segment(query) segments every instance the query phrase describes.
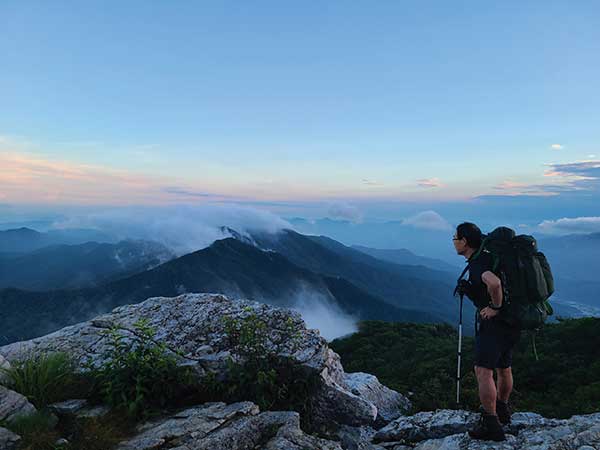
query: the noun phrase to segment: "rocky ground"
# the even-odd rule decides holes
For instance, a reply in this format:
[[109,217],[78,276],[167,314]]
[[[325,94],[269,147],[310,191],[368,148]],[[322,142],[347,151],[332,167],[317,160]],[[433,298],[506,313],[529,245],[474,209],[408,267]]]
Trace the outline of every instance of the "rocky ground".
[[[404,416],[411,404],[404,396],[383,386],[374,376],[362,373],[345,374],[338,355],[328,348],[326,341],[315,330],[307,330],[299,315],[292,311],[249,301],[231,300],[221,295],[207,294],[188,294],[172,298],[153,298],[139,304],[120,307],[110,313],[37,339],[0,347],[0,366],[25,357],[32,352],[66,351],[78,360],[90,359],[99,365],[102,360],[106,346],[102,331],[114,325],[130,330],[138,319],[146,317],[157,331],[156,338],[171,347],[182,351],[181,363],[194,366],[196,374],[201,378],[208,371],[219,373],[225,370],[227,358],[234,357],[228,347],[222,317],[242,318],[254,312],[269,324],[269,347],[283,357],[291,357],[296,363],[318,375],[319,383],[313,398],[315,421],[325,426],[327,431],[322,436],[312,436],[302,430],[299,415],[291,411],[262,411],[252,402],[200,404],[139,425],[133,436],[119,445],[118,450],[169,449],[178,450],[299,449],[403,450],[407,449],[430,450],[524,449],[573,450],[600,449],[600,413],[563,420],[547,419],[532,413],[515,413],[512,425],[506,429],[507,441],[500,443],[478,442],[470,439],[465,431],[477,420],[477,413],[443,410]],[[9,422],[19,415],[30,413],[36,409],[20,394],[0,386],[0,422]],[[84,400],[75,399],[52,406],[56,416],[105,414],[107,409],[89,407]],[[0,426],[0,449],[17,450],[20,437]]]

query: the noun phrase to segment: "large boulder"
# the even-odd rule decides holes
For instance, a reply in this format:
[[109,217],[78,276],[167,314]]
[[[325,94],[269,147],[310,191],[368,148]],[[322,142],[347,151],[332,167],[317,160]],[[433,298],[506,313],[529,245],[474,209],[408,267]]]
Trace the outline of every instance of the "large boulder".
[[346,384],[352,393],[368,401],[376,406],[378,413],[376,426],[382,426],[406,414],[412,406],[409,399],[397,392],[392,390],[381,384],[375,376],[370,374],[358,372],[345,374],[344,379]]
[[318,376],[319,383],[313,399],[315,423],[331,422],[356,426],[374,424],[377,417],[389,420],[397,416],[397,408],[403,401],[398,394],[384,387],[372,376],[349,377],[344,371],[338,355],[327,347],[327,343],[316,330],[308,330],[298,312],[247,300],[231,300],[220,294],[187,294],[176,297],[155,297],[138,304],[118,307],[109,313],[36,339],[11,344],[0,348],[0,354],[10,361],[27,357],[31,352],[67,352],[80,362],[87,362],[96,365],[102,363],[107,347],[106,331],[116,325],[126,332],[134,332],[134,323],[143,317],[156,331],[156,340],[163,342],[174,351],[180,351],[183,356],[181,363],[194,366],[200,377],[209,371],[223,374],[226,370],[228,359],[234,357],[225,329],[224,316],[239,320],[254,314],[266,322],[268,330],[267,349],[284,358],[290,358],[309,373]]
[[294,412],[260,412],[258,407],[250,402],[241,402],[227,405],[223,403],[210,403],[185,410],[164,419],[155,420],[139,426],[135,436],[119,445],[118,450],[152,450],[156,449],[197,450],[237,450],[259,448],[270,450],[343,450],[337,443],[307,435],[299,428],[299,415]]
[[28,401],[26,397],[3,386],[0,386],[0,422],[10,422],[18,417],[32,414],[36,412],[36,408]]

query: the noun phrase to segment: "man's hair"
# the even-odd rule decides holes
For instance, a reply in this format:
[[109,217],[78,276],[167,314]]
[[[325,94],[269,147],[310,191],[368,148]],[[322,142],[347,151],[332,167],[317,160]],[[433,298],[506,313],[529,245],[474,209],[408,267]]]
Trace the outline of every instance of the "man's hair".
[[481,246],[482,240],[482,233],[479,227],[473,223],[468,222],[464,222],[457,226],[456,231],[456,235],[458,239],[465,238],[468,246],[472,248],[477,249]]

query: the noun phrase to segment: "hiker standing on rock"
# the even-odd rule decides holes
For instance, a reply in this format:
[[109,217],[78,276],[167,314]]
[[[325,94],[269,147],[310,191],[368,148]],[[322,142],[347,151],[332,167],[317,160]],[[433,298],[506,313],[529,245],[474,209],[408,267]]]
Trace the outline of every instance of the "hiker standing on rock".
[[[453,238],[454,247],[458,255],[464,256],[467,261],[469,269],[469,280],[461,280],[457,288],[460,294],[466,294],[473,302],[477,309],[475,328],[475,350],[474,367],[478,385],[479,397],[484,410],[479,424],[468,433],[474,439],[501,441],[506,439],[501,424],[510,424],[510,413],[508,402],[513,387],[512,364],[512,353],[520,335],[520,330],[509,325],[502,320],[503,288],[501,280],[493,271],[493,259],[490,253],[482,249],[482,232],[475,224],[466,222],[459,225]],[[494,369],[497,375],[497,387],[494,381]]]

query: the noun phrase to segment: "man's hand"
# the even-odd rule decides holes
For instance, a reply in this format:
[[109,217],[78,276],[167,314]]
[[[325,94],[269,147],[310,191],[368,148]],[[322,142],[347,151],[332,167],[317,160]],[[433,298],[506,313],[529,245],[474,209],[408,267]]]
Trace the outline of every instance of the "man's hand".
[[454,294],[454,295],[458,294],[459,295],[467,295],[468,297],[472,286],[470,282],[467,280],[463,279],[458,282],[458,283],[455,289]]
[[489,307],[485,307],[480,311],[480,315],[482,319],[490,319],[498,315],[499,311],[500,310],[495,310]]

